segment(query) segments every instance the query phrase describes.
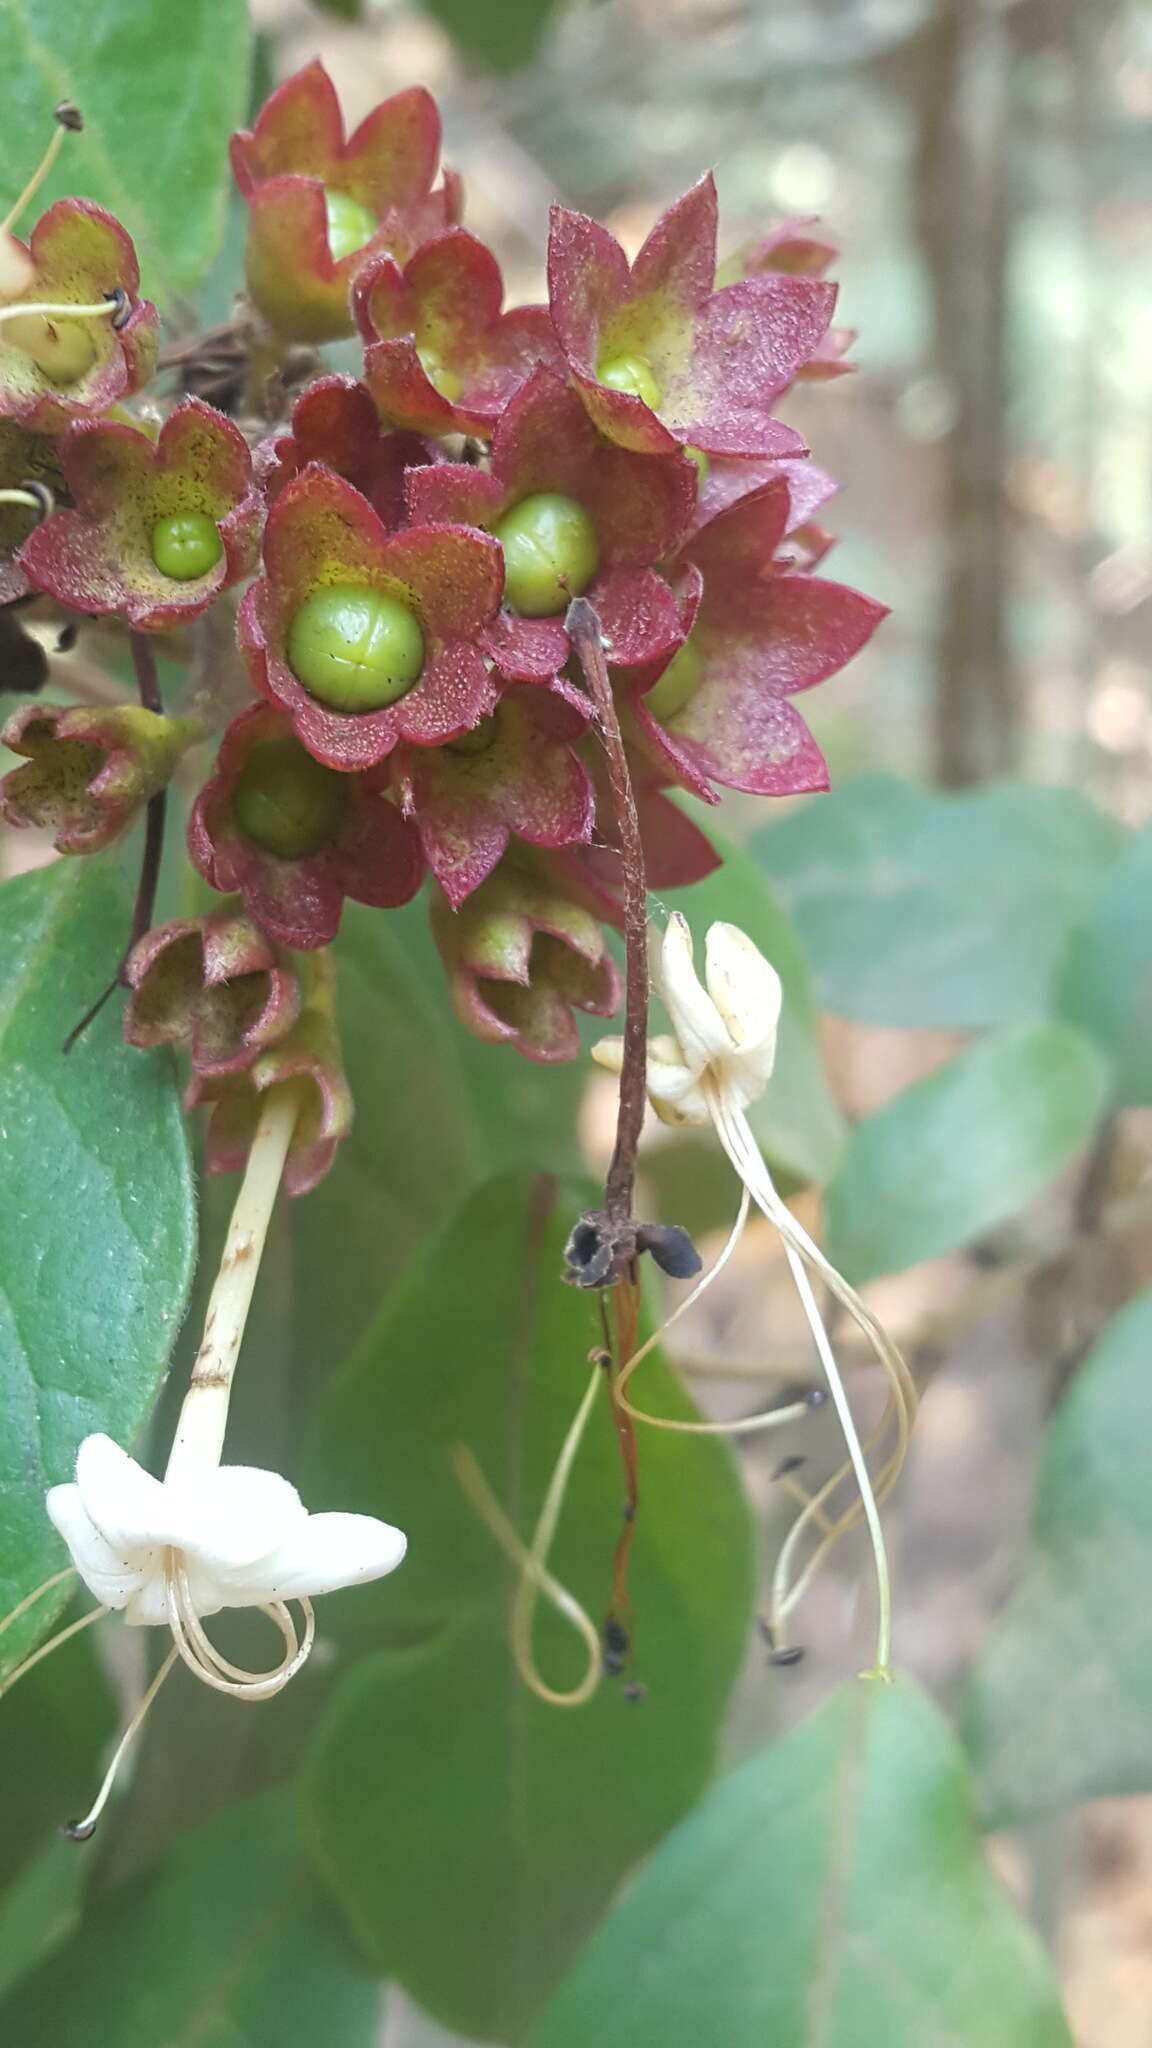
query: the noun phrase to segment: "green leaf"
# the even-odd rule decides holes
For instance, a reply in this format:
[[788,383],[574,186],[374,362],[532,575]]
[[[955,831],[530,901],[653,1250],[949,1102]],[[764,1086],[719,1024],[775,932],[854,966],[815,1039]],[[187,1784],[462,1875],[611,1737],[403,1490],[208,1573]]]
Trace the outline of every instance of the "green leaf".
[[25,236],[38,211],[57,197],[74,193],[100,202],[120,219],[136,241],[146,292],[166,299],[192,288],[208,269],[221,235],[230,176],[226,142],[246,113],[251,37],[246,0],[200,0],[180,13],[178,37],[171,17],[152,0],[95,0],[79,11],[72,0],[4,0],[0,10],[0,73],[5,81],[4,118],[0,149],[0,189],[13,201],[39,162],[53,130],[52,109],[63,98],[76,102],[85,117],[84,132],[67,136],[56,169],[16,231]]
[[1152,1106],[1152,888],[1152,830],[1151,826],[1138,835],[1103,883],[1084,925],[1073,935],[1058,981],[1058,1006],[1062,1014],[1096,1041],[1115,1061],[1118,1100],[1126,1105]]
[[716,919],[740,926],[778,970],[784,990],[776,1066],[770,1088],[749,1114],[754,1130],[773,1167],[792,1180],[825,1184],[835,1171],[844,1144],[844,1124],[826,1086],[817,1036],[815,1006],[806,956],[793,926],[749,852],[710,834],[724,863],[713,875],[687,889],[668,892],[660,899],[681,910],[691,925],[702,961],[704,934]]
[[[310,1497],[384,1515],[411,1533],[410,1556],[393,1580],[325,1603],[325,1632],[387,1648],[349,1673],[319,1728],[307,1789],[317,1857],[368,1956],[449,2025],[486,2039],[517,2037],[559,1976],[623,1875],[697,1796],[711,1766],[719,1718],[741,1654],[750,1603],[749,1520],[728,1451],[720,1442],[645,1430],[639,1446],[641,1499],[632,1564],[636,1675],[649,1688],[645,1701],[629,1705],[611,1682],[583,1709],[544,1707],[515,1678],[505,1640],[513,1573],[461,1490],[449,1460],[453,1445],[468,1445],[519,1527],[530,1529],[584,1386],[599,1327],[595,1301],[560,1281],[562,1243],[588,1192],[520,1174],[486,1185],[414,1264],[321,1410],[309,1479]],[[594,1412],[572,1478],[552,1565],[597,1618],[608,1608],[624,1481],[607,1403]],[[538,1658],[553,1685],[573,1684],[582,1656],[570,1632],[548,1611],[537,1628]],[[663,1367],[653,1361],[643,1372],[645,1402],[682,1416],[692,1410]]]
[[976,1044],[854,1127],[828,1200],[828,1254],[856,1284],[956,1249],[1012,1217],[1090,1141],[1109,1092],[1107,1066],[1087,1039],[1061,1023],[1016,1026]]
[[[69,1477],[78,1442],[94,1430],[130,1445],[148,1411],[181,1319],[189,1285],[195,1237],[190,1166],[170,1059],[127,1048],[110,1005],[68,1056],[62,1043],[120,956],[129,922],[128,904],[111,865],[68,861],[9,882],[0,891],[0,1131],[0,1414],[0,1614],[61,1566],[62,1548],[44,1513],[44,1488]],[[0,1671],[10,1668],[67,1596],[62,1590],[0,1638]]]
[[0,2009],[0,2035],[21,2048],[59,2048],[72,2040],[113,2048],[310,2048],[327,2041],[344,2048],[370,2048],[378,2038],[380,1993],[342,1940],[299,1860],[292,1807],[275,1795],[240,1806],[189,1836],[155,1872],[120,1891],[90,1914],[74,1938],[17,1988]]
[[82,1860],[76,1856],[74,1846],[57,1837],[41,1850],[14,1884],[0,1896],[0,2001],[72,1934],[78,1923],[84,1870]]
[[586,1951],[531,2039],[536,2048],[638,2048],[641,2043],[670,2048],[917,2048],[1072,2048],[1053,1984],[1038,1946],[987,1870],[975,1828],[967,1772],[953,1736],[934,1708],[911,1685],[857,1681],[842,1688],[813,1716],[721,1784],[660,1850]]
[[980,1029],[1050,1014],[1052,978],[1069,931],[1088,908],[1099,879],[1125,843],[1123,829],[1076,791],[1005,783],[962,794],[931,794],[887,773],[858,776],[753,837],[752,849],[780,892],[810,957],[821,1006],[875,1026]]
[[485,0],[481,7],[474,0],[422,0],[423,7],[461,46],[466,53],[496,71],[512,71],[530,61],[547,24],[555,10],[557,0]]
[[1152,1790],[1152,1625],[1147,1590],[1152,1541],[1152,1493],[1148,1472],[1148,1444],[1152,1429],[1152,1290],[1142,1294],[1116,1316],[1076,1376],[1046,1434],[1033,1521],[1033,1551],[1022,1582],[1001,1617],[973,1675],[963,1728],[993,1825],[1010,1824],[1094,1796]]

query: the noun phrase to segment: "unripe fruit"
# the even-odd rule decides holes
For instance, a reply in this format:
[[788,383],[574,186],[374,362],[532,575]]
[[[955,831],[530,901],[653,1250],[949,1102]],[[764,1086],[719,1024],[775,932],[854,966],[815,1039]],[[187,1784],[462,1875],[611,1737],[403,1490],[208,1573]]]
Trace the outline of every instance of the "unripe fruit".
[[597,367],[597,376],[600,383],[611,389],[642,399],[645,404],[654,410],[660,407],[662,392],[650,365],[643,357],[630,355],[603,357]]
[[653,688],[645,694],[643,701],[650,714],[659,722],[666,723],[682,710],[696,691],[701,679],[701,663],[699,653],[689,639],[677,652]]
[[564,612],[573,597],[583,594],[595,575],[600,557],[596,528],[588,513],[577,501],[556,493],[537,493],[518,502],[499,522],[494,531],[504,550],[506,600],[513,610],[526,617],[548,617]]
[[154,564],[164,575],[179,581],[190,581],[205,575],[220,561],[225,552],[217,524],[206,514],[193,512],[166,516],[154,523],[150,538],[150,551]]
[[232,800],[235,818],[246,837],[267,852],[284,859],[302,859],[321,850],[335,839],[345,816],[349,794],[346,778],[315,760],[295,738],[285,735],[263,741],[253,748],[237,782]]
[[328,244],[333,261],[337,262],[363,247],[376,232],[379,224],[375,216],[362,204],[346,193],[325,188]]
[[329,585],[315,590],[296,611],[287,633],[287,659],[292,671],[312,697],[336,710],[353,714],[379,710],[401,699],[418,682],[424,662],[424,638],[416,617],[405,605],[373,588],[355,585]]
[[3,330],[3,341],[15,346],[30,358],[53,385],[64,388],[79,382],[91,369],[96,360],[97,350],[89,325],[81,321],[64,318],[49,318],[42,314],[32,313],[7,320]]

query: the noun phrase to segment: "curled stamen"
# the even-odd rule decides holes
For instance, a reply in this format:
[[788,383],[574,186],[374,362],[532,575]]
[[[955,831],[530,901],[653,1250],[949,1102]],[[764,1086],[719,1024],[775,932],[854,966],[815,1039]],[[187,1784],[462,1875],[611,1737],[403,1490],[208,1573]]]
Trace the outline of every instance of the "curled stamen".
[[0,1635],[4,1634],[16,1621],[47,1593],[65,1581],[75,1576],[75,1567],[69,1566],[54,1574],[21,1600],[0,1622]]
[[4,1696],[16,1683],[41,1661],[64,1643],[110,1612],[109,1607],[101,1606],[90,1611],[76,1621],[58,1632],[21,1662],[0,1685],[0,1699]]
[[[513,1660],[523,1683],[547,1705],[577,1708],[593,1696],[603,1675],[603,1649],[600,1634],[584,1607],[547,1568],[546,1562],[574,1462],[603,1373],[598,1362],[558,1456],[530,1545],[526,1546],[491,1490],[475,1456],[467,1445],[455,1445],[450,1455],[457,1482],[520,1574],[511,1609],[510,1638]],[[537,1670],[532,1643],[535,1603],[542,1594],[582,1639],[587,1652],[586,1670],[577,1684],[563,1693],[549,1686]]]
[[92,1836],[112,1790],[121,1763],[176,1661],[177,1651],[173,1646],[158,1670],[114,1751],[95,1801],[83,1820],[63,1824],[59,1831],[64,1838],[76,1842],[86,1841]]
[[315,1637],[315,1618],[311,1602],[302,1596],[298,1602],[305,1624],[301,1640],[285,1602],[270,1603],[260,1609],[280,1629],[286,1652],[279,1665],[265,1672],[252,1672],[231,1663],[212,1644],[195,1609],[183,1560],[175,1551],[166,1560],[165,1579],[168,1601],[168,1618],[178,1654],[201,1681],[226,1695],[254,1702],[273,1697],[286,1686],[310,1656]]
[[305,1619],[305,1635],[302,1643],[287,1607],[282,1601],[261,1608],[280,1630],[286,1651],[279,1665],[266,1672],[251,1672],[228,1661],[209,1639],[193,1603],[184,1562],[179,1553],[172,1553],[165,1576],[169,1589],[169,1619],[181,1653],[199,1678],[216,1689],[251,1699],[271,1697],[287,1683],[310,1654],[315,1634],[314,1614],[310,1602],[303,1598],[299,1603]]
[[55,496],[47,486],[35,480],[26,480],[18,487],[0,489],[0,504],[8,504],[30,508],[36,515],[38,525],[50,517],[55,509]]

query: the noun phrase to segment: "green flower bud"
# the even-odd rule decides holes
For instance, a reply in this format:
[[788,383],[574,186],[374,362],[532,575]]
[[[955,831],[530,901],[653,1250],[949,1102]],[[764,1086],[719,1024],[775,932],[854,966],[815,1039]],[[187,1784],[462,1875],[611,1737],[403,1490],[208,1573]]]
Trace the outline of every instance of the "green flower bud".
[[424,662],[424,638],[419,623],[408,607],[372,588],[354,585],[329,585],[315,590],[296,611],[287,634],[287,657],[293,673],[314,698],[340,712],[359,713],[380,710],[402,698],[418,682]]
[[653,411],[660,407],[662,392],[650,365],[643,357],[630,355],[604,356],[597,366],[597,379],[606,387],[642,399]]
[[583,594],[595,575],[600,557],[596,527],[585,509],[575,500],[556,493],[538,493],[521,500],[499,522],[494,531],[504,550],[506,602],[524,617],[550,617],[565,611],[572,597]]
[[643,701],[650,713],[657,721],[666,724],[684,707],[695,693],[701,680],[701,660],[698,652],[689,639],[677,652],[653,688],[645,694]]
[[166,516],[154,523],[150,539],[150,552],[155,566],[165,575],[179,581],[190,581],[205,575],[220,561],[225,552],[217,524],[206,514],[193,512]]
[[363,247],[376,232],[379,224],[375,216],[363,205],[348,194],[325,188],[328,244],[333,261],[337,262]]
[[343,822],[349,794],[345,777],[315,760],[295,738],[286,735],[262,741],[253,748],[237,781],[232,800],[235,818],[246,837],[264,850],[283,859],[300,859],[316,853],[333,842]]

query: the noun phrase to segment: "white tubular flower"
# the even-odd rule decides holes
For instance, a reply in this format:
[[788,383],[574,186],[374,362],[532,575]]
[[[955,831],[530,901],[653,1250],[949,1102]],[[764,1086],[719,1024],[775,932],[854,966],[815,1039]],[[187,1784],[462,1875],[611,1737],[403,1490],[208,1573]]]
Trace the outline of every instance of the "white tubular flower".
[[[405,1555],[406,1538],[399,1530],[374,1517],[348,1513],[309,1514],[293,1485],[273,1471],[221,1463],[232,1382],[269,1222],[301,1109],[301,1084],[291,1081],[269,1089],[250,1150],[163,1481],[154,1477],[105,1434],[90,1434],[78,1448],[74,1481],[49,1490],[46,1511],[70,1552],[73,1568],[100,1604],[31,1653],[0,1686],[0,1694],[66,1639],[114,1610],[131,1626],[167,1626],[174,1641],[116,1749],[97,1799],[86,1818],[65,1830],[78,1840],[89,1837],[107,1800],[120,1762],[178,1655],[205,1684],[230,1696],[254,1703],[280,1692],[308,1658],[316,1636],[312,1596],[366,1583],[394,1571]],[[232,1664],[211,1642],[202,1620],[228,1608],[256,1608],[274,1624],[284,1643],[279,1664],[254,1672]],[[0,1622],[0,1634],[72,1572],[57,1572]],[[288,1602],[299,1607],[303,1628],[294,1620]]]
[[179,1625],[182,1602],[176,1584],[182,1574],[188,1607],[198,1619],[235,1606],[265,1608],[368,1582],[395,1570],[404,1556],[407,1540],[398,1529],[370,1516],[340,1513],[308,1514],[295,1488],[277,1473],[227,1464],[161,1483],[104,1434],[84,1439],[77,1456],[75,1482],[52,1488],[46,1498],[47,1512],[68,1547],[78,1573],[102,1607],[122,1611],[128,1625]]
[[[887,1673],[890,1660],[890,1594],[888,1569],[875,1491],[808,1273],[815,1269],[863,1331],[888,1375],[896,1422],[897,1446],[882,1470],[880,1494],[891,1486],[901,1463],[915,1395],[904,1361],[876,1319],[791,1212],[778,1194],[745,1113],[772,1079],[782,999],[780,976],[745,934],[732,924],[714,923],[706,934],[704,983],[695,970],[691,930],[681,913],[673,913],[663,934],[654,938],[649,952],[652,984],[668,1013],[673,1033],[649,1041],[647,1088],[652,1107],[663,1121],[676,1124],[712,1124],[749,1197],[779,1231],[837,1411],[875,1553],[879,1600],[877,1671]],[[777,1575],[776,1619],[783,1620],[806,1586],[835,1531],[823,1511],[834,1481],[810,1502],[783,1548]],[[813,1524],[825,1533],[814,1559],[789,1590],[787,1578],[800,1536]],[[618,1074],[622,1070],[624,1041],[606,1038],[591,1049],[597,1062]],[[744,1208],[726,1251],[689,1300],[714,1276],[733,1248],[745,1214]],[[621,1388],[644,1353],[639,1353],[621,1372]],[[772,1414],[748,1426],[774,1421]],[[705,1429],[714,1425],[678,1425]]]

